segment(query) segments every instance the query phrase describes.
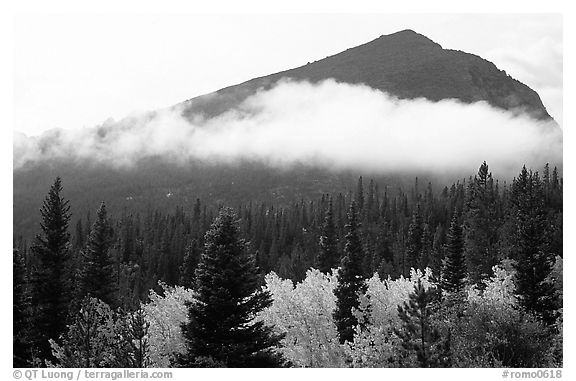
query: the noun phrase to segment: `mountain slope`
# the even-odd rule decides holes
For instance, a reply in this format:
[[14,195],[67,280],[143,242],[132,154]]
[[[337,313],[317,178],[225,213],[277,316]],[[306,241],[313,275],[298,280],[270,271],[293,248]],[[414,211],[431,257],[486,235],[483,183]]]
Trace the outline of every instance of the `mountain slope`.
[[[112,211],[146,212],[156,208],[192,207],[196,197],[201,197],[205,204],[225,203],[235,205],[251,200],[282,204],[328,192],[348,192],[360,173],[338,172],[307,166],[295,166],[282,171],[258,162],[237,163],[233,165],[192,162],[184,165],[165,160],[161,157],[148,157],[131,168],[111,168],[91,159],[84,161],[63,157],[31,162],[13,172],[14,234],[31,238],[36,230],[39,219],[38,209],[55,176],[62,176],[65,196],[71,200],[75,217],[81,216],[91,209],[93,213],[103,199]],[[268,89],[283,78],[315,82],[330,78],[353,84],[361,83],[402,98],[415,98],[424,97],[434,101],[455,97],[463,102],[485,101],[496,107],[506,110],[520,108],[539,119],[550,119],[537,93],[500,70],[493,64],[475,55],[446,49],[426,37],[411,31],[401,31],[301,67],[255,79],[186,101],[173,107],[191,119],[200,114],[206,117],[216,116],[234,107],[261,88]],[[96,127],[92,131],[95,143],[114,130],[129,129],[134,124],[154,115],[152,111],[146,115]],[[394,187],[412,182],[416,174],[423,180],[425,173],[380,173],[380,184]],[[56,145],[60,135],[57,130],[40,137],[41,150],[49,152],[51,145]],[[435,187],[443,184],[437,176],[433,179]]]
[[323,59],[300,67],[258,78],[205,95],[191,99],[183,103],[183,114],[188,117],[200,114],[207,118],[216,116],[232,108],[254,93],[260,88],[267,89],[283,78],[316,82],[330,78],[350,84],[364,84],[376,89],[387,92],[398,97],[411,99],[422,97],[435,101],[451,98],[455,98],[467,103],[478,101],[486,101],[493,106],[508,110],[519,108],[538,119],[546,119],[550,118],[537,93],[524,84],[514,79],[499,69],[492,63],[478,56],[464,52],[444,49],[438,44],[422,35],[410,30],[405,30],[396,33],[380,37],[370,42]]

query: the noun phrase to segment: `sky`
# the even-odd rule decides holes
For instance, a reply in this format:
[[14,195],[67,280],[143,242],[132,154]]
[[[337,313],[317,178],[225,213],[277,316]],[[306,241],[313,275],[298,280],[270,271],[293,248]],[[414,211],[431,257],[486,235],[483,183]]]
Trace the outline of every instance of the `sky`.
[[86,14],[19,13],[14,20],[14,130],[29,135],[37,135],[54,128],[74,130],[99,124],[109,118],[119,119],[132,113],[174,105],[184,100],[257,77],[306,64],[399,30],[410,29],[427,36],[444,47],[476,54],[495,63],[498,67],[538,92],[546,108],[559,124],[563,126],[562,93],[563,78],[562,19],[561,14],[532,14],[514,15],[492,14],[249,14]]

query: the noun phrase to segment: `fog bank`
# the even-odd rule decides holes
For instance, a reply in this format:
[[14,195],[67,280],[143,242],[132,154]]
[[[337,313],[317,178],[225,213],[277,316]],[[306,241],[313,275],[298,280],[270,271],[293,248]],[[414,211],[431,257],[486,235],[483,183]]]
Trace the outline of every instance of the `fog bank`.
[[562,131],[555,122],[534,120],[520,111],[509,112],[494,108],[484,102],[465,104],[455,100],[432,102],[425,99],[401,100],[365,86],[344,84],[328,80],[318,83],[284,81],[269,90],[258,92],[233,109],[215,118],[207,119],[196,117],[191,121],[182,117],[178,108],[156,112],[152,115],[128,118],[120,122],[108,122],[96,128],[72,130],[52,130],[39,137],[28,137],[16,133],[14,139],[14,170],[28,163],[42,162],[52,159],[84,160],[119,167],[132,167],[140,159],[158,156],[180,165],[192,160],[222,163],[233,163],[243,159],[262,161],[272,166],[285,167],[296,163],[311,164],[332,169],[349,169],[375,172],[402,171],[426,171],[443,172],[463,170],[470,174],[485,159],[493,172],[517,172],[523,164],[540,168],[545,162],[562,164]]

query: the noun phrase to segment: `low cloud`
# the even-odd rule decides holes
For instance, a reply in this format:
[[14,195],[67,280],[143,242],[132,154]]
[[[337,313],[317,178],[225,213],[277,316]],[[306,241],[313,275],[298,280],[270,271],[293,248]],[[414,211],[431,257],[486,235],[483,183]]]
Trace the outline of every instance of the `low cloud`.
[[432,102],[424,99],[402,100],[365,86],[344,84],[328,80],[318,83],[284,81],[269,90],[258,92],[230,111],[211,119],[194,118],[186,120],[179,109],[164,110],[145,116],[128,118],[120,122],[108,122],[96,128],[69,131],[53,130],[39,137],[28,137],[17,134],[14,140],[14,169],[20,168],[27,163],[57,159],[77,160],[120,167],[131,167],[143,158],[160,157],[181,165],[193,160],[234,164],[240,160],[255,160],[281,167],[297,164],[321,165],[331,169],[351,169],[377,172],[402,171],[464,171],[468,173],[486,159],[494,172],[516,173],[523,164],[540,167],[546,162],[562,164],[562,131],[554,121],[535,120],[517,110],[513,113],[494,108],[484,102],[465,104],[455,100]]

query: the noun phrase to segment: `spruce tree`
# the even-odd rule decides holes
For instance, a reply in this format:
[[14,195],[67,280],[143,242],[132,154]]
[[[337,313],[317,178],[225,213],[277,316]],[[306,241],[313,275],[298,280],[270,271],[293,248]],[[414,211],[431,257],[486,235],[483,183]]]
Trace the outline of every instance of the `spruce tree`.
[[189,305],[189,322],[182,327],[188,352],[180,360],[180,364],[185,367],[201,366],[215,363],[227,367],[276,367],[285,365],[284,358],[274,350],[280,345],[282,336],[273,333],[272,328],[259,321],[254,320],[255,314],[272,304],[271,295],[258,287],[258,276],[253,256],[247,253],[245,242],[239,238],[239,233],[234,212],[226,208],[221,210],[205,237],[204,251],[196,272],[196,301]]
[[373,252],[372,265],[373,269],[378,272],[380,279],[385,279],[389,275],[393,275],[394,271],[394,254],[392,248],[392,238],[390,235],[390,226],[384,221],[379,224],[374,253]]
[[378,212],[378,205],[376,185],[373,179],[371,179],[369,184],[368,191],[366,199],[365,214],[366,222],[372,223],[376,220]]
[[464,283],[466,276],[466,271],[463,252],[464,248],[463,246],[462,231],[461,225],[459,223],[457,214],[455,210],[447,236],[446,256],[443,265],[441,285],[442,289],[451,293],[456,293],[462,291],[464,287]]
[[338,257],[337,238],[336,226],[334,221],[333,212],[333,203],[331,197],[326,212],[319,241],[319,253],[316,260],[318,269],[324,273],[329,273],[333,268],[337,266]]
[[498,263],[498,230],[500,226],[498,215],[497,194],[492,176],[485,161],[480,167],[477,174],[468,186],[468,190],[464,223],[465,258],[471,282],[480,285],[491,275],[493,266]]
[[126,367],[145,368],[150,365],[150,354],[149,331],[150,323],[146,319],[146,314],[141,303],[136,310],[123,317],[123,331],[121,335],[126,342],[122,347],[124,353],[120,353],[120,356],[124,357],[124,362]]
[[414,287],[414,291],[410,294],[408,302],[404,302],[402,306],[398,306],[398,311],[399,317],[402,322],[402,328],[395,330],[396,335],[402,339],[402,347],[409,353],[415,352],[417,361],[419,366],[424,368],[435,367],[444,367],[449,366],[450,361],[447,340],[442,339],[437,329],[433,327],[433,312],[435,307],[435,303],[439,300],[439,292],[435,287],[425,288],[420,279]]
[[424,269],[430,266],[432,261],[433,239],[429,224],[425,224],[422,231],[421,244],[421,248],[419,262],[419,268]]
[[408,231],[406,254],[406,262],[404,270],[404,276],[408,275],[410,268],[418,268],[422,249],[423,224],[420,207],[420,204],[417,204],[416,209],[413,214],[411,223],[410,223]]
[[107,215],[106,207],[103,201],[97,212],[97,217],[91,230],[83,257],[83,267],[81,271],[79,283],[79,300],[89,295],[102,301],[113,307],[118,303],[117,286],[114,275],[115,271],[114,261],[111,255],[111,249],[113,237],[113,231]]
[[356,191],[354,197],[355,203],[356,201],[356,206],[357,210],[360,215],[363,215],[364,205],[364,193],[363,180],[361,175],[358,180],[357,185]]
[[70,297],[70,290],[68,269],[70,239],[68,227],[71,216],[69,202],[61,196],[62,188],[61,179],[57,177],[40,209],[42,220],[40,224],[41,233],[37,235],[31,248],[33,267],[30,280],[32,313],[31,311],[33,347],[39,359],[43,360],[52,358],[48,339],[56,339],[65,331]]
[[512,257],[515,261],[516,277],[516,289],[521,305],[528,311],[536,314],[549,324],[553,323],[557,315],[556,308],[556,298],[553,284],[546,281],[551,271],[554,255],[550,250],[546,212],[544,208],[544,201],[545,197],[542,183],[537,173],[533,173],[524,166],[518,178],[513,181],[510,200],[512,207],[510,218],[513,226],[512,249]]
[[352,312],[353,308],[359,309],[360,303],[360,296],[366,293],[367,288],[363,274],[362,262],[363,258],[362,242],[360,237],[358,217],[354,200],[350,205],[346,227],[344,254],[341,260],[341,265],[337,275],[337,285],[334,291],[336,298],[336,309],[333,314],[339,337],[340,343],[349,342],[353,342],[354,330],[358,323],[357,319]]
[[29,302],[27,288],[27,279],[25,262],[19,250],[13,248],[13,367],[25,367],[29,365],[30,355],[28,327]]
[[189,288],[193,288],[195,279],[195,271],[197,267],[200,257],[200,255],[197,241],[194,238],[186,247],[185,251],[182,265],[180,267],[180,279],[179,284],[184,287]]

